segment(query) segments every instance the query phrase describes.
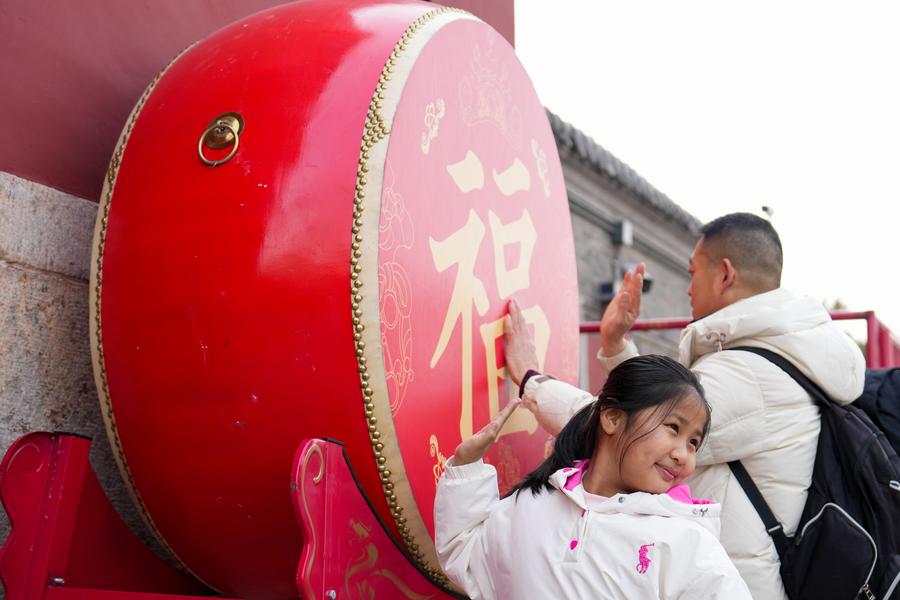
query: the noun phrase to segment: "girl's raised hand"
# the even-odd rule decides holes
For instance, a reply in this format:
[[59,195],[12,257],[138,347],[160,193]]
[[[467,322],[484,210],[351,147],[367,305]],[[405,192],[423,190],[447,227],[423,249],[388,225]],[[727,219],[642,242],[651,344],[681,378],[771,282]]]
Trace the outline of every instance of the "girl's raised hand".
[[521,403],[521,399],[514,399],[509,402],[497,415],[492,421],[468,439],[463,441],[456,449],[452,458],[453,466],[459,466],[479,461],[497,439],[502,428],[511,415]]

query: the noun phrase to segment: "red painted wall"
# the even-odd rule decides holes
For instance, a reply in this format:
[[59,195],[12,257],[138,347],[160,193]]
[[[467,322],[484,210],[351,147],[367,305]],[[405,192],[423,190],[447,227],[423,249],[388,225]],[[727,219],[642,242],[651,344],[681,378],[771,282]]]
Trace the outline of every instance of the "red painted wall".
[[[77,0],[3,0],[0,4],[0,170],[94,201],[100,194],[107,165],[120,132],[132,108],[150,80],[183,48],[225,25],[253,13],[285,3],[280,0]],[[477,14],[512,42],[514,38],[513,0],[451,0],[442,2]]]

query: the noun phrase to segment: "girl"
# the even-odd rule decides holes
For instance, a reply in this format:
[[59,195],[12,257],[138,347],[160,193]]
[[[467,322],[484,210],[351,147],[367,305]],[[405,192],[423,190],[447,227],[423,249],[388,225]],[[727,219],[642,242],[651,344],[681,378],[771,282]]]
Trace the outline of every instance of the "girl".
[[670,358],[648,355],[627,360],[612,371],[598,398],[574,416],[557,437],[553,454],[501,501],[498,494],[495,469],[480,460],[520,401],[512,401],[488,426],[458,446],[439,481],[435,505],[436,550],[444,572],[472,598],[554,599],[573,598],[693,598],[751,599],[746,587],[718,541],[719,504],[693,499],[683,480],[694,470],[697,451],[708,429],[709,411],[702,388],[692,372]]

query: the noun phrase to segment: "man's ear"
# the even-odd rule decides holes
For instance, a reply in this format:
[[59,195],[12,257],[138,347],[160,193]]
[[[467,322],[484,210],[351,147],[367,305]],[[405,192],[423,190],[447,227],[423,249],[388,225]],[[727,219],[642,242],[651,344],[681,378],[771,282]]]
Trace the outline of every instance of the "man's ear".
[[721,275],[722,290],[723,292],[732,287],[735,283],[737,272],[729,258],[722,258],[721,265],[722,270]]
[[609,435],[614,435],[623,428],[626,419],[625,414],[622,410],[614,408],[608,408],[600,412],[600,425],[603,432]]

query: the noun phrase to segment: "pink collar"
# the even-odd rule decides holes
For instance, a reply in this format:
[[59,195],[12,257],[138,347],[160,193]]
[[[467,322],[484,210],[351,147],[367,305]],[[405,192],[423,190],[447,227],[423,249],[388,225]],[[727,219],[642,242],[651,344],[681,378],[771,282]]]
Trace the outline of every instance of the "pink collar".
[[682,483],[668,490],[666,494],[675,500],[682,503],[695,505],[712,504],[715,502],[707,499],[701,499],[693,498],[688,484]]
[[[572,491],[581,483],[584,474],[590,463],[590,459],[585,459],[576,462],[573,467],[568,467],[563,469],[563,474],[567,476],[564,486],[566,490]],[[691,505],[706,504],[714,504],[712,500],[692,498],[689,486],[685,482],[670,489],[665,493],[678,502]]]
[[590,463],[590,459],[583,459],[585,460],[576,461],[574,467],[570,467],[563,469],[563,473],[568,476],[563,487],[567,490],[571,491],[580,484],[584,474]]

